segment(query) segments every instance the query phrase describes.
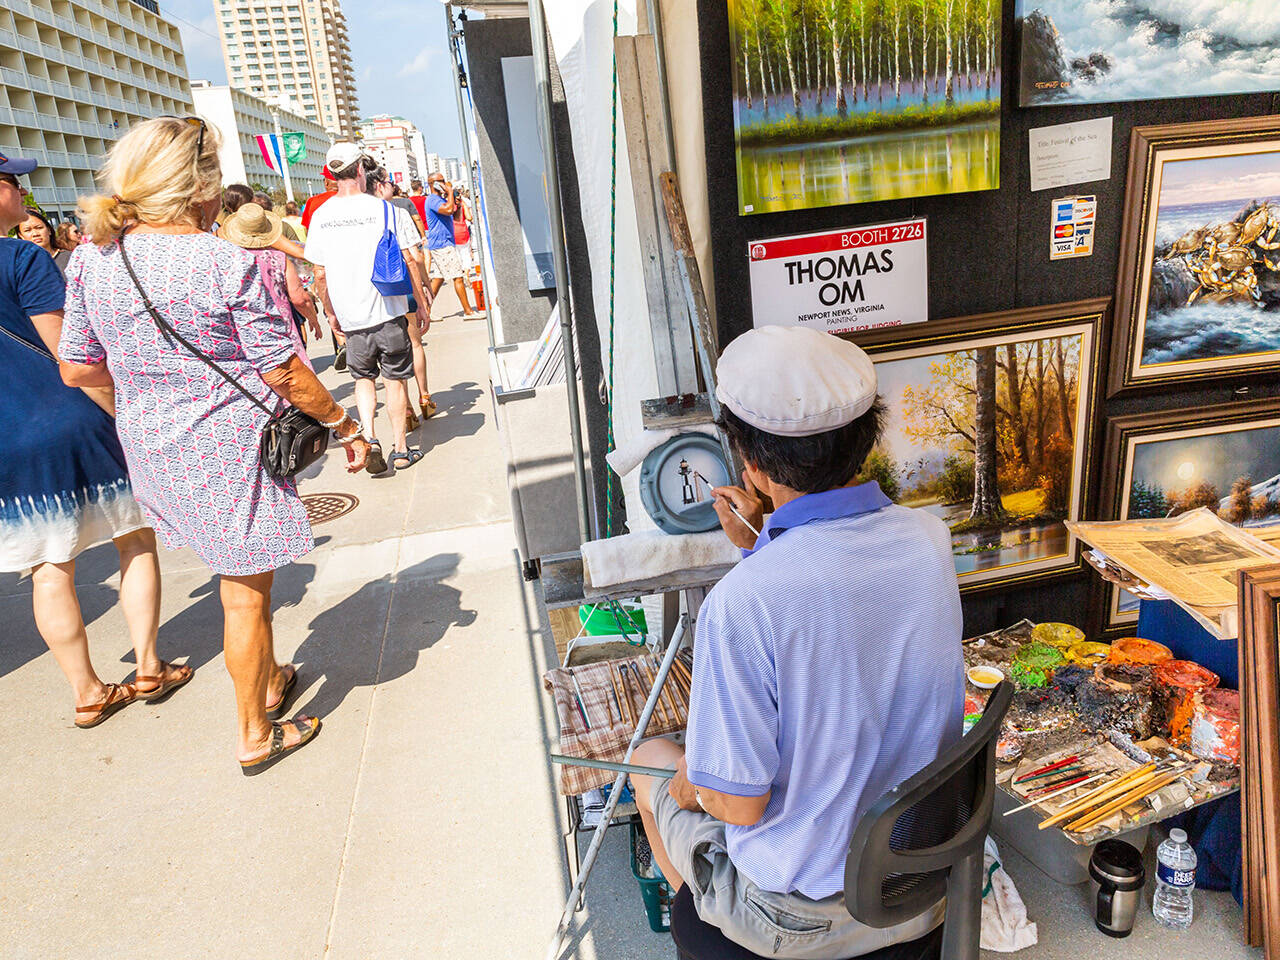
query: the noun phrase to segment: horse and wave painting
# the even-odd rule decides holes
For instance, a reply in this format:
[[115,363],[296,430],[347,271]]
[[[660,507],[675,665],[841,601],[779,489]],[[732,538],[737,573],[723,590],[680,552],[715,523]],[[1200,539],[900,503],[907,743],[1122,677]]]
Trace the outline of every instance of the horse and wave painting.
[[740,211],[741,215],[999,188],[1001,12],[1000,0],[728,0]]
[[1000,583],[1077,567],[1077,549],[1064,521],[1079,518],[1086,481],[1095,373],[1097,318],[1024,332],[979,333],[946,343],[871,351],[888,415],[883,439],[867,460],[863,478],[876,480],[893,502],[925,510],[943,519],[951,530],[955,567],[962,587]]

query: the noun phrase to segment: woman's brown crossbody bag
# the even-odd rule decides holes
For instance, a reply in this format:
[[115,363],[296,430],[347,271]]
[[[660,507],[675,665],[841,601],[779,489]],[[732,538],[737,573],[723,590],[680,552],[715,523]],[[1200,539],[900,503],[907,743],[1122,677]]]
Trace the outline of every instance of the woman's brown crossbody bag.
[[154,307],[147,296],[125,253],[123,231],[117,243],[123,264],[138,291],[144,305],[170,345],[175,340],[190,353],[211,368],[268,416],[260,443],[261,462],[271,476],[280,480],[289,479],[321,457],[328,447],[329,431],[314,418],[291,405],[274,412],[233,377],[184,338]]

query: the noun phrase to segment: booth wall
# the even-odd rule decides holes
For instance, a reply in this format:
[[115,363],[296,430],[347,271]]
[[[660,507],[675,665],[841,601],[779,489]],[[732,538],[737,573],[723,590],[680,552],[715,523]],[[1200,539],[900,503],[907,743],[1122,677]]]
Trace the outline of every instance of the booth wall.
[[465,25],[466,46],[480,155],[478,159],[485,176],[484,185],[499,300],[501,307],[504,341],[513,343],[536,339],[540,335],[557,297],[554,288],[531,292],[528,288],[516,187],[515,168],[502,69],[502,58],[531,55],[531,42],[527,18],[495,20],[468,20]]
[[[727,0],[698,0],[702,88],[718,329],[721,346],[752,327],[747,251],[752,240],[920,217],[928,217],[930,320],[935,320],[1114,295],[1131,131],[1136,126],[1280,113],[1280,95],[1265,94],[1032,108],[1018,108],[1013,0],[1004,2],[1000,189],[991,191],[849,205],[740,217],[738,211]],[[1029,129],[1107,116],[1114,117],[1111,179],[1031,193],[1029,176]],[[965,595],[966,632],[971,636],[1020,619],[1085,621],[1084,612],[1094,596],[1093,573],[1081,573],[1000,591]],[[1275,376],[1202,389],[1172,389],[1100,403],[1085,516],[1095,510],[1106,421],[1108,417],[1157,409],[1191,407],[1280,394]],[[1047,258],[1051,200],[1078,194],[1096,194],[1098,206],[1095,253],[1089,258],[1052,262]]]

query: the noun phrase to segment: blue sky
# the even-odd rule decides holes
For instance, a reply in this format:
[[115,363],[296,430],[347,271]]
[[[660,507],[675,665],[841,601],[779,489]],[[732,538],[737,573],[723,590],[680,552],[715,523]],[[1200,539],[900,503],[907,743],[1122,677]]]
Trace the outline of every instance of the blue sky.
[[[443,5],[433,0],[381,0],[377,3],[360,3],[350,0],[344,6],[351,38],[357,90],[362,116],[383,113],[399,114],[414,122],[423,132],[427,150],[446,156],[461,156],[461,147]],[[180,28],[190,77],[225,84],[226,78],[212,0],[160,0],[161,13]]]

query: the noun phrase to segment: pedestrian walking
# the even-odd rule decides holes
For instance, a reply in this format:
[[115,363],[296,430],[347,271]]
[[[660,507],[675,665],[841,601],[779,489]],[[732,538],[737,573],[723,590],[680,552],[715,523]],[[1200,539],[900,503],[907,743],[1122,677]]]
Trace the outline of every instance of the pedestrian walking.
[[303,226],[299,208],[297,203],[293,201],[287,201],[285,205],[285,213],[282,219],[284,223],[291,227],[300,242],[305,242],[307,232],[305,226]]
[[252,253],[277,312],[287,323],[299,358],[311,369],[312,365],[308,356],[303,332],[308,326],[314,338],[323,336],[313,299],[304,288],[292,260],[282,252],[271,247],[282,235],[283,225],[282,218],[254,203],[247,203],[224,221],[219,235],[224,239]]
[[27,208],[23,220],[17,225],[16,235],[19,239],[32,243],[50,256],[56,258],[58,250],[54,242],[54,231],[48,220],[38,211]]
[[80,215],[95,243],[78,251],[70,267],[60,352],[63,380],[72,386],[115,386],[119,413],[117,427],[138,502],[164,544],[171,549],[190,547],[220,578],[226,666],[234,684],[238,717],[236,753],[245,774],[259,773],[311,739],[320,728],[320,719],[300,714],[281,723],[298,679],[296,667],[277,664],[273,652],[270,597],[274,572],[309,552],[314,544],[306,513],[293,480],[273,478],[261,462],[258,445],[269,415],[212,367],[213,363],[268,409],[282,410],[282,400],[332,428],[343,441],[350,471],[363,469],[369,450],[357,427],[297,356],[286,322],[276,309],[252,254],[206,232],[221,204],[218,134],[197,117],[165,117],[138,123],[112,147],[99,177],[112,193],[81,198]]
[[71,255],[83,240],[78,227],[73,221],[64,221],[57,226],[55,237],[55,245],[58,251],[54,256],[55,262],[64,275]]
[[380,373],[385,383],[393,443],[389,462],[392,469],[406,469],[421,460],[422,452],[407,445],[406,424],[409,412],[408,382],[414,380],[413,351],[409,334],[408,299],[405,295],[383,295],[373,281],[376,252],[388,230],[398,247],[420,301],[425,301],[423,278],[411,253],[420,242],[408,217],[402,211],[366,193],[369,170],[375,167],[355,143],[337,142],[327,151],[326,166],[337,182],[337,194],[315,213],[308,229],[305,257],[314,265],[316,289],[331,323],[347,336],[347,360],[353,380],[362,426],[373,447],[367,470],[374,474],[388,469],[375,434],[376,380]]
[[477,319],[480,315],[472,309],[464,277],[465,273],[456,248],[453,215],[457,205],[452,185],[439,173],[429,175],[428,182],[431,191],[424,199],[425,219],[427,227],[427,246],[431,257],[430,286],[432,297],[436,295],[445,280],[451,281],[464,310],[464,319]]
[[[437,411],[437,407],[430,395],[426,368],[424,336],[430,326],[430,300],[424,303],[416,302],[414,297],[409,296],[408,329],[413,357],[415,380],[418,386],[418,403],[423,419],[430,419]],[[379,167],[373,174],[375,186],[374,195],[406,212],[412,219],[416,219],[416,210],[407,197],[394,197],[394,188],[386,174],[385,169]],[[425,263],[421,245],[413,248],[408,254],[417,265],[420,275],[425,278],[428,274],[429,265]],[[418,422],[411,412],[410,430],[415,429]]]
[[[37,629],[72,687],[76,727],[92,728],[140,696],[154,702],[191,679],[191,667],[166,664],[157,654],[160,595],[160,576],[155,537],[132,494],[125,459],[113,420],[114,399],[108,386],[74,389],[63,383],[55,356],[62,327],[65,283],[52,260],[31,241],[0,238],[0,432],[5,438],[5,468],[0,474],[0,572],[32,572],[34,617]],[[134,682],[103,682],[93,665],[75,586],[76,557],[85,550],[110,538],[118,551],[121,574],[119,596],[137,662]],[[6,233],[26,217],[19,177],[33,171],[37,161],[0,157],[0,233]]]

